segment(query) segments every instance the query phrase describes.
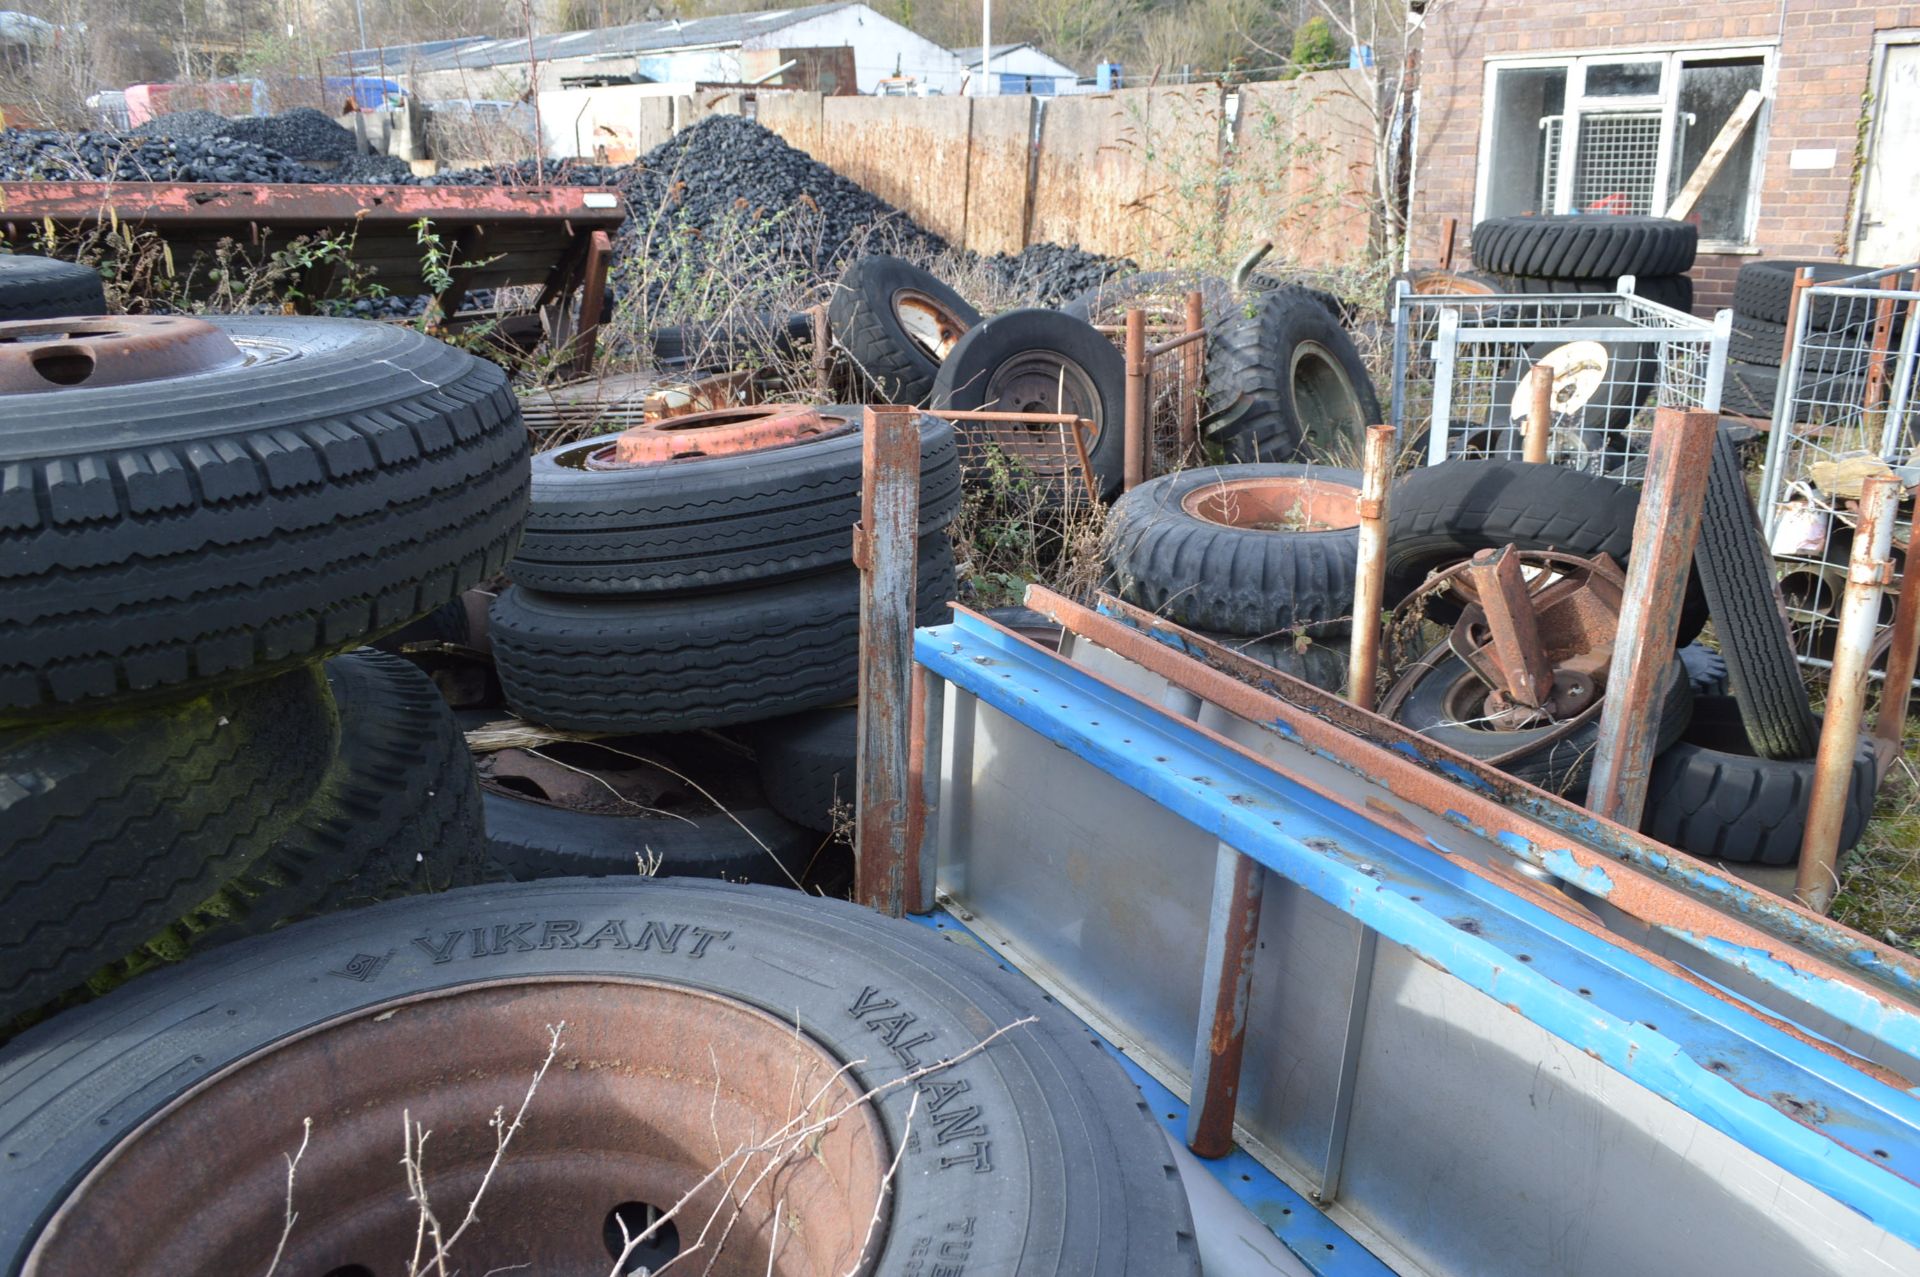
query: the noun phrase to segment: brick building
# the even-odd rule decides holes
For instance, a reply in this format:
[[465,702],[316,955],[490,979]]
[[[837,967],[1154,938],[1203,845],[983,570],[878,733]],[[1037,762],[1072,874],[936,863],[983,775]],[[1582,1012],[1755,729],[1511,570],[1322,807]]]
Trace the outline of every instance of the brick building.
[[1560,0],[1431,0],[1425,20],[1417,149],[1411,205],[1411,255],[1416,266],[1437,263],[1445,218],[1459,219],[1463,258],[1468,226],[1481,217],[1545,211],[1663,212],[1751,90],[1763,95],[1758,109],[1694,211],[1701,228],[1701,257],[1694,271],[1697,311],[1727,305],[1738,264],[1753,254],[1889,265],[1920,258],[1920,4],[1874,6],[1839,0]]

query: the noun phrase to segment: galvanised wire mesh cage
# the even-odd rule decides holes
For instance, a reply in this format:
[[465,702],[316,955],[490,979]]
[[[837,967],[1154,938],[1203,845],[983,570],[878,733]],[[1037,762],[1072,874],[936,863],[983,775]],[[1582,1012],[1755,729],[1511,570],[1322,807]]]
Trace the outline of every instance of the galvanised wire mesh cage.
[[[1920,390],[1915,350],[1920,348],[1920,266],[1906,265],[1805,287],[1793,318],[1790,348],[1778,373],[1766,461],[1761,478],[1759,507],[1777,565],[1781,594],[1802,663],[1829,666],[1858,516],[1860,485],[1867,475],[1893,473],[1910,486],[1920,481]],[[1912,523],[1910,501],[1896,525],[1893,558],[1903,577]],[[1885,651],[1898,585],[1883,592],[1879,647]]]
[[1404,450],[1418,446],[1430,464],[1457,457],[1520,458],[1535,405],[1535,365],[1550,367],[1548,459],[1552,463],[1635,482],[1642,476],[1656,408],[1718,410],[1732,322],[1728,311],[1706,321],[1636,295],[1631,275],[1609,292],[1557,294],[1414,294],[1402,283],[1395,305],[1392,418]]

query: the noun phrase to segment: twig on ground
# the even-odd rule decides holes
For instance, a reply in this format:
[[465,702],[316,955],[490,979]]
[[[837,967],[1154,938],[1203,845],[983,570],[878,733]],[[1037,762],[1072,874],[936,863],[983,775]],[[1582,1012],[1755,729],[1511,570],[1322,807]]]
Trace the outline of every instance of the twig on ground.
[[312,1119],[308,1117],[303,1120],[303,1137],[298,1149],[287,1158],[287,1180],[285,1214],[283,1229],[265,1276],[272,1277],[280,1263],[298,1215],[293,1206],[293,1194],[297,1167],[307,1148],[311,1137]]

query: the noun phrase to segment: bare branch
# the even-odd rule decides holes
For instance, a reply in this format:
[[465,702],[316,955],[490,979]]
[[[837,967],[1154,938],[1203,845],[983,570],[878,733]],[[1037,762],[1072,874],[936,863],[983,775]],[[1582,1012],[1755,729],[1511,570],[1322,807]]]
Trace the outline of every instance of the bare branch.
[[311,1137],[312,1119],[308,1117],[303,1120],[303,1137],[298,1149],[287,1159],[287,1178],[285,1216],[282,1232],[266,1273],[265,1277],[273,1277],[285,1252],[286,1245],[298,1216],[293,1205],[293,1194],[297,1167],[307,1148]]

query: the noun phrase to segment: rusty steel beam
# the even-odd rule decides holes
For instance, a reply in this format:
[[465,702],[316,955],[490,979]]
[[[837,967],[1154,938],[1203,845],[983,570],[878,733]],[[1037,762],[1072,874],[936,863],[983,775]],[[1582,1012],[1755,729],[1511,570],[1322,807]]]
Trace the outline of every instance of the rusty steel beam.
[[[1895,614],[1887,656],[1885,675],[1874,731],[1884,753],[1899,754],[1902,743],[1917,661],[1920,656],[1920,572],[1910,566],[1898,586]],[[1909,524],[1908,547],[1914,546],[1920,533],[1920,510]]]
[[1204,382],[1205,336],[1204,298],[1198,289],[1189,291],[1185,300],[1186,330],[1196,338],[1182,350],[1184,391],[1179,419],[1179,442],[1183,461],[1193,455],[1198,445],[1202,398]]
[[1504,677],[1499,690],[1518,703],[1537,709],[1551,692],[1555,674],[1543,646],[1528,582],[1522,574],[1520,557],[1511,545],[1476,552],[1467,571],[1472,579],[1489,634],[1495,663]]
[[1892,536],[1901,490],[1900,480],[1890,476],[1872,476],[1863,481],[1858,525],[1854,536],[1830,674],[1795,884],[1795,897],[1814,911],[1826,912],[1838,884],[1836,868],[1838,849],[1850,797],[1853,771],[1869,687],[1869,668],[1883,589],[1892,580]]
[[606,231],[597,229],[590,233],[581,289],[579,328],[573,339],[574,349],[572,368],[575,375],[584,376],[590,371],[595,361],[598,332],[606,299],[606,286],[612,251],[611,241]]
[[1359,518],[1357,563],[1347,689],[1348,699],[1364,709],[1374,709],[1377,694],[1379,645],[1381,640],[1388,510],[1397,441],[1395,428],[1388,425],[1369,425],[1364,442],[1361,489],[1355,501]]
[[912,840],[910,707],[921,445],[917,411],[909,406],[867,407],[864,418],[861,520],[854,533],[855,561],[861,572],[860,590],[856,792],[856,897],[863,903],[893,918],[905,914],[910,870],[918,864],[919,848]]
[[1131,308],[1126,311],[1124,351],[1125,369],[1123,491],[1131,491],[1150,476],[1148,456],[1151,445],[1150,413],[1144,310]]
[[1531,403],[1523,438],[1523,460],[1528,463],[1543,464],[1548,460],[1551,429],[1554,382],[1554,369],[1543,361],[1533,366],[1530,379]]
[[425,217],[441,227],[522,222],[571,223],[571,231],[617,230],[626,217],[623,199],[614,188],[401,186],[334,184],[278,184],[248,185],[175,182],[0,182],[0,223],[30,224],[46,218],[59,223],[104,221],[110,214],[119,220],[153,227],[244,228],[250,223],[299,228],[337,225],[343,227],[391,226],[405,229]]
[[807,309],[811,324],[812,353],[811,357],[817,392],[824,402],[832,402],[832,357],[830,323],[827,304],[821,303]]
[[1192,1071],[1187,1145],[1200,1158],[1226,1157],[1235,1147],[1233,1128],[1242,1070],[1253,964],[1258,945],[1264,872],[1260,864],[1223,842],[1218,848]]
[[1717,413],[1664,408],[1657,409],[1634,531],[1618,634],[1602,710],[1587,803],[1592,812],[1628,827],[1638,827],[1644,809],[1660,714],[1701,520],[1713,442],[1718,426]]

